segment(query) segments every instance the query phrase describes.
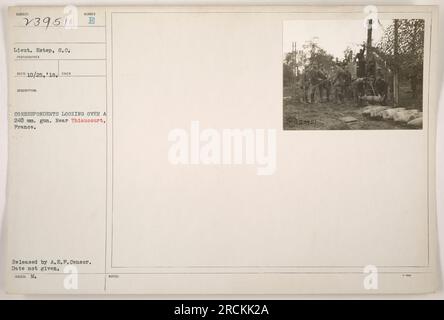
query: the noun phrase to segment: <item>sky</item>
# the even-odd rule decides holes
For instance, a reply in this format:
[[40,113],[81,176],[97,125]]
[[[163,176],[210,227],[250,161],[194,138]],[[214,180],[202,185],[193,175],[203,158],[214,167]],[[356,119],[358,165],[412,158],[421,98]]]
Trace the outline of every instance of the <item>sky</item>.
[[[367,30],[364,25],[364,21],[360,19],[358,20],[298,20],[284,21],[283,46],[284,53],[292,52],[292,42],[296,41],[298,50],[302,49],[302,45],[307,41],[317,37],[317,44],[335,57],[342,59],[344,56],[344,51],[349,45],[355,54],[367,37]],[[382,37],[384,28],[391,24],[393,20],[379,20],[380,24],[375,29],[375,22],[372,36],[373,40],[373,44],[377,43]]]

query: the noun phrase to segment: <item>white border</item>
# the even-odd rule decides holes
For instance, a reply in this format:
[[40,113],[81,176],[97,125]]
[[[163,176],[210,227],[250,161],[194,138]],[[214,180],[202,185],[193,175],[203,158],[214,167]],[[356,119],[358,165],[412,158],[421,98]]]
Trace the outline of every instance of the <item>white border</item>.
[[[31,1],[9,0],[2,0],[0,7],[1,11],[0,22],[0,142],[0,273],[0,299],[31,299],[38,296],[5,295],[4,290],[4,277],[5,237],[4,216],[7,148],[7,70],[5,45],[6,41],[6,27],[7,7],[15,5],[65,5],[69,4],[94,6],[105,5],[166,5],[214,5],[235,4],[240,5],[261,4],[324,5],[388,5],[382,0],[369,2],[360,0],[350,1],[352,0],[338,2],[333,0],[315,1],[307,1],[299,0],[274,2],[261,0],[213,1],[209,0],[203,1],[177,1],[173,0],[163,1],[137,1],[125,2],[118,0],[63,1],[59,0],[45,1],[35,0]],[[440,96],[439,101],[437,121],[437,147],[436,174],[437,186],[436,190],[437,202],[438,235],[440,243],[444,244],[444,173],[443,167],[444,145],[443,141],[444,135],[444,115],[439,111],[443,108],[444,100]],[[331,298],[340,299],[358,298],[369,299],[394,299],[398,298],[409,299],[444,299],[443,283],[441,278],[441,285],[439,291],[433,294],[423,295],[386,295],[368,296],[346,295],[339,296],[325,295],[316,295],[316,299],[327,299]],[[439,19],[444,22],[444,0],[423,1],[419,0],[413,1],[391,0],[390,5],[440,5]],[[258,295],[219,296],[215,295],[207,296],[197,295],[193,296],[169,295],[169,299],[183,298],[210,299],[229,299],[236,298],[255,299]],[[264,295],[260,298],[281,299],[305,299],[314,297],[307,295],[288,296],[270,296]],[[38,298],[57,299],[68,299],[89,298],[83,295],[71,296],[39,295]],[[437,69],[440,86],[443,93],[443,83],[442,79],[444,62],[439,58]],[[131,296],[115,295],[111,297],[103,295],[88,296],[90,299],[99,298],[145,298],[145,296]],[[440,260],[444,261],[444,245],[440,246]],[[438,56],[442,56],[444,43],[440,41],[439,46],[439,52]],[[439,30],[441,37],[444,33],[444,24],[440,23]],[[166,298],[164,296],[149,295],[150,299]],[[441,274],[444,274],[444,264],[440,264]]]

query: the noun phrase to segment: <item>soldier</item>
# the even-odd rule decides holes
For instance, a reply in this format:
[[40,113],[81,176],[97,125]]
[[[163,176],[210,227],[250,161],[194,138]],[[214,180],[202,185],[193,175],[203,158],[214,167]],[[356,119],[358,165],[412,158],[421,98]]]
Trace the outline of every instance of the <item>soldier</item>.
[[346,76],[345,91],[345,96],[347,99],[351,99],[353,97],[352,88],[351,90],[352,84],[352,73],[347,69],[345,69]]
[[328,79],[326,70],[321,68],[319,76],[322,79],[319,86],[320,88],[320,96],[322,101],[323,94],[325,94],[326,101],[328,102],[330,101],[331,85],[332,87],[331,81]]
[[357,105],[361,107],[362,103],[361,97],[364,95],[365,91],[365,78],[358,78],[352,82],[352,88],[354,100]]
[[366,66],[364,53],[365,51],[365,45],[363,45],[363,47],[356,55],[355,60],[357,63],[357,76],[358,78],[362,78],[366,76]]
[[321,82],[326,79],[326,76],[319,69],[318,65],[314,64],[312,69],[310,73],[310,102],[313,103],[315,99],[315,95],[317,88],[319,91],[320,99],[322,99],[322,90],[323,88]]
[[367,64],[367,68],[366,73],[367,73],[367,77],[375,77],[376,73],[376,61],[374,56],[372,55],[371,55],[368,60]]
[[314,70],[313,66],[308,66],[307,69],[306,73],[307,93],[307,101],[308,103],[312,103],[314,102],[314,98],[315,92],[316,87],[314,86],[312,78],[315,71]]
[[335,98],[336,103],[343,102],[344,102],[345,98],[346,91],[347,77],[347,73],[340,66],[336,66],[336,72],[334,80],[334,84]]
[[384,75],[381,68],[378,68],[376,72],[376,78],[375,76],[374,86],[375,94],[380,96],[381,98],[381,104],[385,105],[386,104],[388,88],[388,84],[386,80],[384,79]]
[[306,103],[310,102],[308,100],[309,80],[309,77],[306,70],[302,73],[300,81],[300,87],[302,91],[302,102]]

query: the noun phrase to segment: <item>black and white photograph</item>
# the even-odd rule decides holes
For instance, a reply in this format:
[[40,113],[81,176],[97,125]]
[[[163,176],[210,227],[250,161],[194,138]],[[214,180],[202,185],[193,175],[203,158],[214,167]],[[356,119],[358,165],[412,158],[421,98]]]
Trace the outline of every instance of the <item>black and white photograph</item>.
[[284,21],[283,30],[283,130],[340,130],[423,129],[423,87],[424,35],[425,21],[421,19],[368,19],[364,20],[300,20]]

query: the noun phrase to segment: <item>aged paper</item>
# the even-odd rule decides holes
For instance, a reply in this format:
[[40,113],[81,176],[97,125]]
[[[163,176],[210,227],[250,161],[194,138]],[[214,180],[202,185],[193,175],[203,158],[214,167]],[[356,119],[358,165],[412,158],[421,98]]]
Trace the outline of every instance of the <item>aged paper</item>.
[[392,293],[422,293],[434,291],[437,285],[435,211],[435,142],[437,91],[434,69],[437,58],[437,9],[429,6],[371,7],[248,6],[242,7],[67,7],[11,7],[9,11],[9,149],[7,210],[8,226],[7,288],[10,293],[184,293],[197,294]]

